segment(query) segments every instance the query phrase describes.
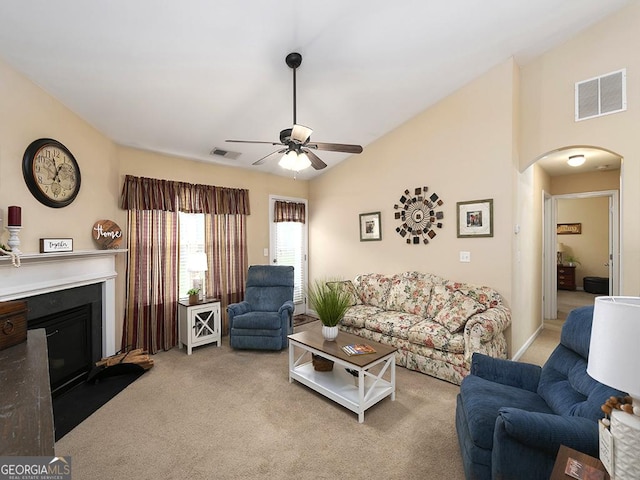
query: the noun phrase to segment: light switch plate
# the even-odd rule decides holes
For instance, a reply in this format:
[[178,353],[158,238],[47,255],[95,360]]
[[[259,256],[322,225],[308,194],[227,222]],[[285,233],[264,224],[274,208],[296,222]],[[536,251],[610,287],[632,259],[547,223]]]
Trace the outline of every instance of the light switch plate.
[[459,254],[459,258],[460,262],[469,263],[471,260],[471,256],[470,252],[466,251],[460,251]]

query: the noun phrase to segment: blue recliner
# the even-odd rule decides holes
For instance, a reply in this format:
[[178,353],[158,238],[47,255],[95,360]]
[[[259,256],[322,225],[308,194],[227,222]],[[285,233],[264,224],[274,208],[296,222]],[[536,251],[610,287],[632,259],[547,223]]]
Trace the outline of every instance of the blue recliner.
[[462,381],[457,401],[456,416],[456,428],[467,480],[545,480],[550,477],[560,445],[564,445],[598,458],[598,419],[604,417],[600,407],[610,395],[621,396],[625,393],[606,386],[591,378],[586,372],[590,341],[593,305],[571,311],[562,329],[560,343],[542,368],[535,365],[494,358],[474,353],[469,376]]
[[287,335],[293,333],[293,313],[294,267],[287,266],[255,265],[249,267],[246,285],[245,300],[239,303],[228,305],[227,309],[229,322],[230,342],[231,347],[237,349],[281,350],[288,346]]

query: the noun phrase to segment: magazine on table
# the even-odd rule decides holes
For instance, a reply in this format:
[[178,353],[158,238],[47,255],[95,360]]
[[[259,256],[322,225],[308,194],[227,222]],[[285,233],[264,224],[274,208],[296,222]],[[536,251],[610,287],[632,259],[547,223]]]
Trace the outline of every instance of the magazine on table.
[[367,344],[350,344],[342,347],[343,351],[348,355],[358,355],[374,353],[377,351],[373,347]]

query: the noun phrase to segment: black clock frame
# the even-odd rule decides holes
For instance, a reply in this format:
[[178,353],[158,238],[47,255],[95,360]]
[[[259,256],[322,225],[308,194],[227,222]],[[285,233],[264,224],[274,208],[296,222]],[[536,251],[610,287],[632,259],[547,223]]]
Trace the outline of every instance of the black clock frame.
[[[81,184],[81,176],[78,164],[74,156],[65,145],[56,140],[48,138],[42,138],[34,141],[28,146],[24,153],[22,167],[24,179],[28,188],[34,197],[40,202],[48,207],[57,208],[61,208],[67,206],[73,202],[79,192]],[[33,164],[36,155],[39,150],[47,146],[52,146],[64,151],[68,158],[73,164],[77,174],[75,187],[71,196],[64,200],[56,200],[51,198],[44,193],[39,186],[36,180],[33,168]]]

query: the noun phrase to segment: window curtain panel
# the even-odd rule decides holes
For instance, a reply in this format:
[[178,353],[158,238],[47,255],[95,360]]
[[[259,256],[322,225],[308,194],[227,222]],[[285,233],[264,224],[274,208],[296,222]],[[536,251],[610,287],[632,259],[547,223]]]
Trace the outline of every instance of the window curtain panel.
[[155,210],[129,210],[128,215],[128,259],[126,305],[125,320],[123,330],[122,348],[126,351],[136,348],[142,348],[152,353],[173,348],[177,343],[177,326],[176,307],[178,299],[178,213]]
[[226,308],[229,304],[242,302],[245,296],[246,278],[248,267],[248,251],[246,237],[246,215],[205,215],[205,246],[207,258],[210,263],[205,285],[206,291],[213,292],[213,296],[220,299],[222,318],[221,327],[223,336],[228,334],[228,320]]
[[122,349],[143,348],[155,354],[159,349],[168,350],[177,344],[177,314],[179,261],[178,228],[178,211],[189,213],[205,213],[205,226],[209,217],[209,226],[205,231],[205,239],[211,275],[207,276],[206,291],[220,298],[225,317],[224,333],[229,330],[226,324],[226,305],[243,299],[247,272],[246,215],[250,214],[248,190],[194,184],[126,175],[121,195],[121,208],[129,210],[128,225],[129,231],[126,306],[122,342]]
[[306,219],[305,203],[292,202],[276,200],[274,203],[274,222],[294,222],[305,223]]

